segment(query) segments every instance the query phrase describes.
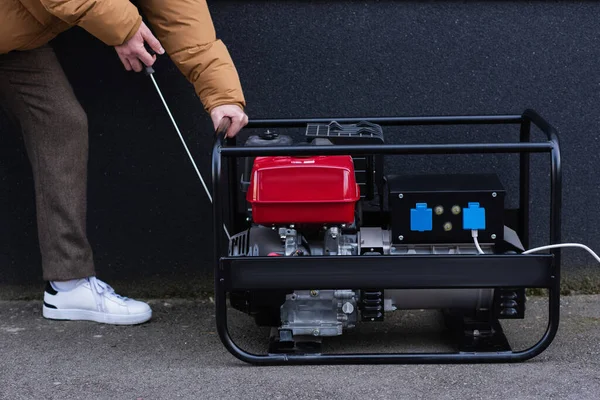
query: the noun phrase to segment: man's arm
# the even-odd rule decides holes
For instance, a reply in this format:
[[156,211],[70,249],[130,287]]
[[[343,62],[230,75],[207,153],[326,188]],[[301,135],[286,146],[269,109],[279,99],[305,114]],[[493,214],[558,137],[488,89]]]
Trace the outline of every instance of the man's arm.
[[161,43],[175,64],[183,74],[193,85],[207,112],[212,113],[215,108],[225,105],[236,105],[242,110],[245,106],[245,100],[237,71],[226,47],[223,42],[217,39],[214,26],[206,0],[139,0],[139,5]]
[[71,25],[81,27],[109,46],[115,46],[119,57],[127,70],[143,71],[142,62],[147,65],[152,65],[155,60],[144,48],[145,41],[158,53],[163,55],[164,51],[158,41],[142,21],[142,17],[135,6],[128,0],[40,0],[41,4],[52,14]]
[[120,59],[127,70],[141,71],[143,67],[142,63],[148,66],[152,65],[156,58],[148,53],[143,46],[145,42],[159,54],[163,54],[162,41],[171,58],[180,70],[193,85],[205,108],[210,114],[215,128],[219,125],[222,119],[228,117],[233,121],[227,133],[232,137],[246,124],[248,119],[244,112],[245,102],[237,72],[225,45],[217,39],[211,17],[205,0],[138,0],[161,41],[157,40],[143,22],[137,8],[128,0],[39,0],[49,12],[71,25],[78,25],[108,45],[114,46]]
[[71,25],[76,25],[81,27],[108,45],[113,46],[121,45],[133,37],[140,27],[142,23],[142,19],[136,7],[128,0],[40,0],[41,4],[45,7],[47,11]]

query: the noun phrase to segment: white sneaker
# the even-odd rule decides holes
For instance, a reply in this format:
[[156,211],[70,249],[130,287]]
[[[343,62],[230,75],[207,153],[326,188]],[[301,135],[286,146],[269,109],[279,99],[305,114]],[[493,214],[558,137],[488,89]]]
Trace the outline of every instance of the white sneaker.
[[144,323],[152,317],[152,310],[148,304],[121,296],[115,293],[114,289],[104,282],[94,277],[82,279],[74,289],[67,291],[56,291],[48,282],[44,294],[43,317],[56,320],[84,320],[117,325],[130,325]]

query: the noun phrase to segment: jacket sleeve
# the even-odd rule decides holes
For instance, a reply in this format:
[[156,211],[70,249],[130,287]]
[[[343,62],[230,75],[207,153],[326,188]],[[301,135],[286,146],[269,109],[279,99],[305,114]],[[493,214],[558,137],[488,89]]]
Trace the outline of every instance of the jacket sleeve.
[[214,26],[206,0],[139,0],[138,4],[143,13],[147,18],[155,34],[171,59],[182,73],[194,87],[207,112],[220,105],[229,104],[237,105],[243,109],[246,105],[238,74],[228,50],[222,41],[217,39]]
[[141,24],[142,20],[137,8],[128,0],[40,0],[47,11],[69,24],[74,26],[76,25],[81,27],[108,45],[113,46],[120,45],[131,38],[137,31]]

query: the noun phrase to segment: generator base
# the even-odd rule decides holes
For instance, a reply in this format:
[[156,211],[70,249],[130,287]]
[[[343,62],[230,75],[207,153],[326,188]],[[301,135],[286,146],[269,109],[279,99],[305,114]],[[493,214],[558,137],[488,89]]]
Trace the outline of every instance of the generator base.
[[[218,283],[219,293],[216,297],[217,311],[217,323],[222,340],[233,354],[246,362],[259,365],[267,364],[398,363],[483,363],[524,361],[544,351],[550,344],[558,328],[559,292],[555,275],[555,257],[551,255],[462,255],[454,256],[432,255],[397,256],[339,256],[303,257],[223,257],[220,262]],[[383,289],[480,288],[493,288],[500,292],[508,289],[518,291],[522,288],[549,288],[549,321],[546,333],[536,345],[524,351],[514,352],[493,309],[489,313],[474,315],[454,310],[442,310],[446,328],[446,338],[454,351],[443,353],[333,354],[322,353],[322,340],[328,339],[306,337],[297,342],[289,332],[272,329],[267,353],[262,355],[250,354],[236,346],[227,329],[227,314],[226,293],[248,290],[261,290],[284,289],[291,285],[295,288],[310,288],[318,290],[358,287],[362,284]],[[363,265],[371,265],[367,270]]]

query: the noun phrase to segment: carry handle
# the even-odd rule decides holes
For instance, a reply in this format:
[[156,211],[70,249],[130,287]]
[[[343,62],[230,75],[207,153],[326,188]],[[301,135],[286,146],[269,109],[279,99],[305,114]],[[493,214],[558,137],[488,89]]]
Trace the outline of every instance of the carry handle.
[[232,122],[230,117],[224,117],[219,124],[219,125],[216,130],[216,135],[218,136],[222,136],[222,139],[225,139],[225,136]]

